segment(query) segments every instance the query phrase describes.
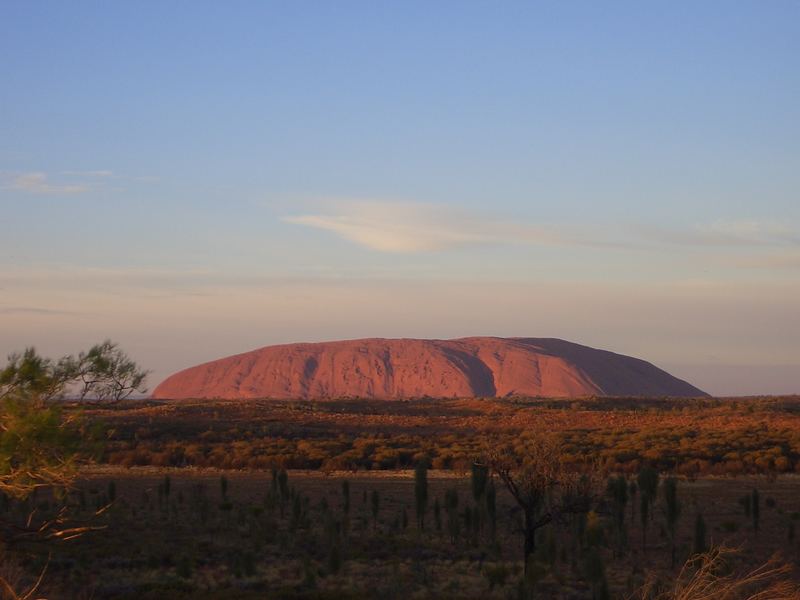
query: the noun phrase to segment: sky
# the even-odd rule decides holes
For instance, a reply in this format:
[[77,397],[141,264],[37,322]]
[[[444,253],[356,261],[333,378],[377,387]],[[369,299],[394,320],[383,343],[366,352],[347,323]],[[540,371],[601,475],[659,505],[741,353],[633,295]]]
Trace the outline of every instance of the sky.
[[151,373],[150,388],[173,371],[201,362],[275,343],[367,337],[449,338],[477,335],[556,337],[643,358],[715,395],[800,393],[800,2],[747,2],[281,2],[60,2],[3,0],[0,17],[0,357],[32,345],[50,357],[73,353],[110,337]]

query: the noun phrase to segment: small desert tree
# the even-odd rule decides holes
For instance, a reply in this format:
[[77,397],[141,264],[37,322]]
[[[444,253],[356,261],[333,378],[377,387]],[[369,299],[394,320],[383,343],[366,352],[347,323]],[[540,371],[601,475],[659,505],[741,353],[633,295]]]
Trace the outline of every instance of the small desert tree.
[[[31,347],[22,352],[10,355],[8,362],[0,371],[0,496],[26,499],[41,487],[53,487],[56,492],[71,485],[76,475],[76,466],[96,452],[103,433],[100,425],[91,423],[75,410],[70,410],[57,400],[77,381],[75,366],[78,360],[70,356],[55,361],[41,356]],[[36,510],[30,512],[23,524],[0,522],[0,545],[10,544],[19,539],[37,539],[45,542],[70,539],[97,528],[88,525],[78,526],[65,506],[54,518],[39,517]],[[18,597],[1,575],[0,584],[12,597]],[[98,374],[98,385],[109,383],[104,377],[111,371]],[[116,486],[110,484],[108,494],[112,502],[116,492]],[[34,593],[32,589],[24,597],[29,597]],[[98,514],[106,508],[98,507]],[[143,378],[137,381],[137,386],[143,382]]]
[[654,500],[655,498],[659,482],[659,473],[652,466],[646,466],[642,468],[637,476],[637,481],[639,489],[642,495],[647,496],[650,501]]
[[290,493],[288,481],[288,472],[283,468],[278,471],[276,478],[279,498],[280,515],[283,519],[287,505],[290,498]]
[[703,514],[698,512],[696,517],[694,530],[693,551],[696,554],[700,554],[704,553],[708,550],[706,540],[706,525],[702,515]]
[[669,477],[664,482],[663,488],[664,492],[665,507],[666,519],[670,537],[671,562],[671,566],[675,566],[675,541],[677,521],[681,510],[681,506],[677,494],[677,480],[673,477]]
[[346,479],[342,481],[342,509],[343,513],[341,525],[343,537],[346,537],[350,527],[350,510],[351,504],[350,483]]
[[93,398],[100,401],[108,400],[118,402],[136,393],[146,393],[144,385],[148,372],[142,369],[120,349],[117,344],[109,340],[105,341],[92,347],[88,352],[81,352],[77,358],[66,361],[69,377],[77,383],[76,392],[80,399]]
[[482,530],[485,519],[486,511],[486,501],[487,487],[489,479],[489,469],[485,464],[477,463],[473,463],[471,467],[471,485],[472,493],[475,504],[472,517],[474,528],[477,534]]
[[[102,437],[99,427],[88,422],[76,411],[67,411],[61,403],[56,402],[76,381],[76,364],[80,360],[68,355],[56,361],[41,356],[31,347],[20,353],[12,354],[0,372],[0,492],[22,499],[41,486],[68,486],[73,479],[77,462],[95,450],[94,443]],[[99,373],[96,382],[112,385]]]
[[750,517],[751,513],[751,496],[748,494],[739,499],[739,503],[742,507],[744,512],[745,517]]
[[37,396],[32,396],[25,392],[7,394],[0,405],[0,492],[12,497],[25,498],[37,488],[48,486],[68,486],[74,477],[76,464],[81,454],[83,432],[87,429],[86,423],[82,421],[77,413],[65,414],[61,407],[45,403]]
[[344,515],[349,515],[350,509],[350,486],[349,481],[345,479],[342,482],[342,507]]
[[490,535],[493,541],[496,534],[497,520],[496,489],[493,481],[490,479],[486,489],[486,507],[490,530]]
[[628,483],[623,475],[619,475],[608,480],[606,493],[611,503],[616,538],[616,551],[621,554],[624,552],[627,540],[627,536],[625,528],[625,509],[628,498]]
[[529,441],[522,453],[511,447],[497,447],[487,452],[485,460],[487,465],[503,483],[523,513],[522,531],[524,538],[524,563],[527,569],[536,548],[536,535],[540,529],[554,522],[563,522],[567,515],[585,513],[590,510],[596,497],[597,483],[592,469],[582,469],[565,462],[561,443],[552,435],[543,432]]
[[69,380],[69,373],[68,362],[72,360],[70,356],[63,358],[57,362],[39,355],[33,347],[29,347],[21,353],[14,353],[9,356],[7,365],[0,372],[0,399],[12,396],[44,402],[60,395],[64,390]]
[[460,531],[460,521],[458,513],[458,506],[459,500],[457,491],[454,487],[450,489],[446,490],[444,503],[447,516],[447,528],[452,543],[455,543]]
[[479,504],[484,495],[488,481],[489,471],[486,465],[479,463],[473,463],[471,466],[471,486],[473,497],[476,503]]
[[373,519],[373,528],[377,530],[377,524],[380,506],[380,493],[376,490],[371,491],[371,511]]
[[417,465],[415,471],[415,503],[417,523],[420,530],[424,530],[424,521],[428,503],[428,495],[427,464],[423,459]]
[[643,551],[646,551],[646,539],[647,527],[650,515],[650,508],[655,500],[659,482],[659,475],[657,471],[651,467],[645,466],[639,473],[637,477],[637,481],[641,499],[640,512],[642,528],[642,541]]
[[34,348],[28,348],[21,353],[15,353],[8,357],[8,363],[0,373],[0,398],[15,393],[47,401],[67,395],[74,395],[82,400],[88,399],[119,401],[137,392],[142,393],[146,391],[144,385],[148,372],[142,369],[122,351],[116,343],[107,340],[75,356],[71,355],[65,356],[56,361],[39,356]]
[[752,492],[751,511],[754,530],[757,533],[759,529],[760,513],[760,498],[759,493],[757,489],[753,489]]

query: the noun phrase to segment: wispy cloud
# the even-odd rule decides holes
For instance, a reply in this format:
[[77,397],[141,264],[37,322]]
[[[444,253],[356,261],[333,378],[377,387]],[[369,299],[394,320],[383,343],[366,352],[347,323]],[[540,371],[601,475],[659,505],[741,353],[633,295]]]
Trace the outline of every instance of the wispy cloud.
[[800,252],[792,253],[774,253],[738,259],[734,261],[734,265],[742,268],[763,269],[800,269]]
[[376,251],[403,253],[434,251],[460,246],[493,243],[557,244],[579,244],[592,245],[606,243],[599,240],[592,240],[587,236],[566,228],[559,229],[501,220],[446,206],[420,203],[372,202],[341,202],[327,212],[283,217],[286,222],[329,231],[346,240]]
[[66,171],[63,171],[62,174],[68,176],[88,177],[97,178],[104,178],[113,177],[114,175],[113,171],[109,170],[87,170],[83,171],[77,170],[70,170]]
[[28,172],[11,176],[6,188],[30,194],[43,195],[56,195],[65,194],[70,195],[84,193],[91,190],[92,186],[86,183],[62,183],[52,182],[47,174],[43,172]]
[[682,229],[669,229],[645,227],[648,239],[671,244],[684,244],[696,246],[736,246],[740,247],[755,246],[800,245],[800,231],[787,223],[769,219],[757,220],[751,218],[741,220],[719,220]]
[[74,311],[68,311],[64,310],[35,307],[17,306],[13,306],[9,307],[0,307],[0,315],[41,315],[45,316],[49,315],[56,316],[73,316],[79,314],[81,314]]
[[719,220],[708,223],[668,228],[643,223],[632,227],[609,224],[591,227],[572,224],[544,224],[505,220],[444,205],[371,201],[334,203],[326,211],[283,217],[286,222],[329,231],[346,240],[376,251],[406,253],[442,250],[459,246],[496,243],[629,248],[653,248],[665,245],[677,245],[689,247],[727,247],[750,248],[800,245],[800,228],[775,220]]
[[332,214],[310,214],[285,217],[284,221],[330,231],[347,240],[372,249],[387,252],[415,252],[437,250],[453,246],[486,242],[488,238],[470,219],[442,207],[413,203],[352,202],[339,205]]

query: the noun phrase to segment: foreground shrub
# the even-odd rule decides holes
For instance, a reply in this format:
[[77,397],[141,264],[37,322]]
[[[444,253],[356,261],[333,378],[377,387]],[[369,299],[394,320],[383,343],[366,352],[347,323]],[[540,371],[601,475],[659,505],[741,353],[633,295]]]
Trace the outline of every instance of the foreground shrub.
[[636,600],[795,600],[800,597],[800,586],[792,580],[792,569],[790,565],[784,564],[775,556],[762,565],[749,571],[737,573],[731,569],[732,558],[737,554],[736,550],[723,547],[718,547],[705,554],[695,556],[687,561],[676,578],[666,583],[660,582],[653,578],[633,597]]

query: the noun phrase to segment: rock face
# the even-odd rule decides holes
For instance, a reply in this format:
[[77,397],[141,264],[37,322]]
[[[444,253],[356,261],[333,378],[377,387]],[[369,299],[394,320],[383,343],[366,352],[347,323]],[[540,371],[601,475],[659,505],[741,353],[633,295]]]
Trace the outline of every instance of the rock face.
[[512,338],[475,337],[451,340],[395,339],[368,339],[318,343],[305,343],[271,346],[213,361],[183,370],[169,377],[154,390],[153,397],[159,399],[222,398],[320,399],[342,397],[401,399],[424,397],[502,397],[507,396],[576,397],[592,395],[700,397],[705,393],[645,361],[552,338]]

